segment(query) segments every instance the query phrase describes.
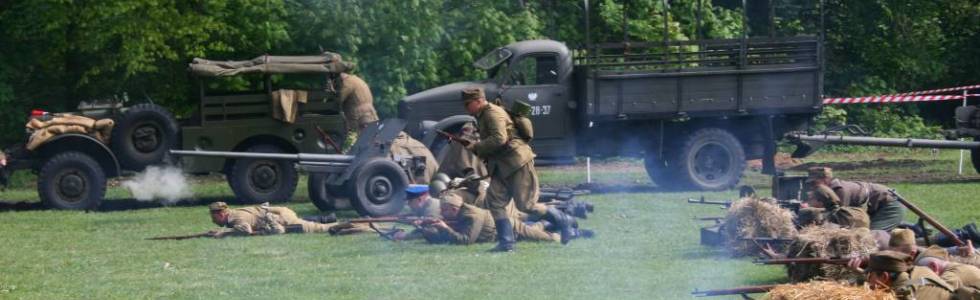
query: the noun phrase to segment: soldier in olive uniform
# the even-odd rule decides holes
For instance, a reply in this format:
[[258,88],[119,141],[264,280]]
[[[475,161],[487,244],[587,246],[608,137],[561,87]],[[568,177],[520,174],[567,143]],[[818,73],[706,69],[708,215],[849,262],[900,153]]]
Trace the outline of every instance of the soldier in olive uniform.
[[513,251],[515,240],[512,226],[506,210],[507,204],[513,200],[518,210],[541,217],[561,228],[562,243],[566,243],[571,239],[574,218],[563,213],[557,209],[538,203],[538,179],[534,167],[534,154],[526,141],[519,137],[513,121],[504,109],[487,101],[481,88],[467,88],[461,94],[467,112],[476,117],[480,141],[468,144],[467,148],[486,161],[488,170],[491,177],[487,195],[487,202],[496,225],[498,244],[493,251]]
[[[427,231],[426,234],[436,234],[446,242],[453,244],[467,245],[477,243],[493,242],[496,238],[496,225],[500,224],[492,217],[490,211],[464,203],[458,197],[446,198],[441,204],[441,212],[443,219],[450,223],[439,221],[431,224],[432,231]],[[519,240],[554,242],[558,242],[562,239],[559,234],[548,232],[544,229],[545,225],[541,223],[526,224],[514,218],[507,218],[506,220]],[[436,238],[428,238],[429,241],[436,242]]]
[[833,191],[829,187],[821,185],[817,187],[807,202],[809,207],[814,208],[823,209],[823,220],[839,225],[846,228],[869,228],[870,221],[868,216],[861,208],[842,206],[841,201]]
[[890,230],[898,226],[904,220],[905,210],[903,205],[894,199],[887,186],[866,182],[841,180],[833,177],[832,169],[824,167],[809,168],[808,180],[816,186],[822,185],[830,187],[842,202],[842,206],[859,207],[865,208],[870,218],[870,229],[875,230]]
[[867,281],[874,288],[887,288],[895,292],[899,299],[918,299],[922,300],[943,299],[952,299],[954,288],[928,268],[913,265],[911,256],[900,252],[886,250],[875,253],[870,256],[868,267]]
[[[449,143],[444,148],[442,157],[440,157],[438,172],[445,174],[451,178],[460,178],[475,174],[480,177],[487,175],[487,169],[482,160],[472,152],[468,150],[462,145],[458,143]],[[479,136],[476,131],[477,129],[473,124],[468,122],[463,125],[460,130],[459,138],[472,141],[478,140]]]
[[[216,202],[209,205],[210,216],[213,222],[222,227],[211,231],[212,237],[219,238],[231,235],[235,236],[266,235],[288,233],[321,233],[330,232],[338,223],[327,224],[307,221],[299,218],[294,211],[286,207],[258,206],[230,209],[225,202]],[[353,231],[363,231],[363,229],[353,229]]]

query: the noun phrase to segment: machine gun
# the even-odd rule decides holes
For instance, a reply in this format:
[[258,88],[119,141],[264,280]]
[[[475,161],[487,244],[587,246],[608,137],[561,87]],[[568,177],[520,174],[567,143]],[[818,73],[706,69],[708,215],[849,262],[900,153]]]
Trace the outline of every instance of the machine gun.
[[[801,209],[803,201],[793,199],[787,200],[782,200],[776,199],[775,203],[781,207],[788,209],[794,212],[797,212]],[[702,196],[698,199],[688,198],[687,202],[691,204],[696,204],[719,205],[729,209],[733,203],[733,201],[715,201],[705,200],[704,196]]]
[[335,195],[345,195],[349,194],[352,206],[363,216],[383,216],[395,214],[403,208],[406,200],[405,189],[409,182],[409,175],[419,168],[418,163],[424,164],[424,160],[412,158],[401,161],[394,161],[389,158],[390,151],[393,141],[401,132],[405,125],[402,119],[389,119],[382,122],[377,122],[364,128],[357,141],[346,154],[324,154],[302,153],[295,154],[215,151],[195,151],[171,150],[171,154],[181,156],[215,157],[230,159],[253,159],[294,161],[297,167],[310,173],[309,179],[310,199],[319,207],[334,207]]
[[890,189],[889,191],[899,202],[921,218],[923,220],[931,225],[945,235],[951,238],[957,246],[966,246],[967,244],[949,229],[927,214],[918,207],[908,201],[898,194],[896,190]]
[[741,295],[746,298],[748,298],[745,294],[765,293],[771,290],[778,285],[757,285],[755,286],[747,286],[728,289],[706,290],[696,290],[692,292],[692,295],[699,297],[713,296],[736,295]]

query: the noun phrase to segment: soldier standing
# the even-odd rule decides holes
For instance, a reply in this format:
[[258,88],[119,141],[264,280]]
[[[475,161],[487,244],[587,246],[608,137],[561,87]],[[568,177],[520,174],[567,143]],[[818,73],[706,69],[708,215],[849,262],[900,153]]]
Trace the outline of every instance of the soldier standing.
[[348,131],[348,138],[344,148],[347,148],[354,143],[359,132],[368,125],[379,120],[378,115],[373,104],[373,96],[369,87],[364,80],[355,75],[344,72],[339,74],[340,83],[339,94],[340,104]]
[[870,230],[890,230],[896,227],[904,220],[905,210],[903,205],[894,199],[887,186],[866,182],[841,180],[833,177],[832,168],[822,167],[816,167],[808,169],[808,181],[817,186],[822,185],[830,187],[842,202],[843,206],[860,207],[865,208],[870,218]]
[[564,245],[573,237],[572,224],[576,220],[556,209],[538,203],[538,179],[534,167],[534,154],[525,140],[518,136],[513,121],[504,109],[487,101],[482,88],[468,88],[461,93],[466,111],[477,118],[480,141],[468,144],[467,148],[486,161],[488,172],[491,176],[490,185],[487,192],[487,202],[495,224],[498,244],[492,251],[513,251],[515,242],[513,229],[506,210],[507,204],[513,200],[518,210],[541,217],[561,228],[561,240]]

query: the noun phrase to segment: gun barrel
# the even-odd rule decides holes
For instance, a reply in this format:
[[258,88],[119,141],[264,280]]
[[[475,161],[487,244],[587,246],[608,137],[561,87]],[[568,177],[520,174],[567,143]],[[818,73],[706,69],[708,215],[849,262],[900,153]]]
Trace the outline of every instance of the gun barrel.
[[953,239],[954,243],[958,246],[964,246],[967,244],[963,241],[953,232],[923,211],[918,207],[906,200],[893,189],[889,190],[889,191],[899,202],[928,223],[941,232],[945,235]]
[[957,149],[980,149],[980,142],[970,141],[952,141],[903,138],[881,138],[853,136],[825,135],[813,135],[791,134],[788,138],[806,142],[815,142],[831,144],[863,145],[878,146],[932,148]]
[[818,257],[812,258],[807,257],[803,258],[789,258],[767,259],[758,259],[753,262],[761,265],[776,265],[799,264],[830,264],[843,265],[849,262],[849,258],[830,258]]
[[721,205],[727,206],[732,205],[730,204],[732,203],[728,202],[710,201],[702,199],[698,200],[698,199],[689,198],[687,201],[688,203],[699,204]]
[[777,285],[759,285],[757,286],[750,286],[740,287],[729,289],[707,290],[700,291],[698,290],[693,291],[692,294],[697,297],[715,296],[730,295],[746,294],[759,293],[764,293],[769,291]]
[[280,160],[301,161],[324,162],[337,162],[348,163],[352,162],[354,157],[350,155],[332,154],[323,154],[301,153],[296,154],[278,153],[241,152],[221,151],[186,150],[170,150],[170,154],[181,156],[215,157],[224,158],[241,158],[264,159]]

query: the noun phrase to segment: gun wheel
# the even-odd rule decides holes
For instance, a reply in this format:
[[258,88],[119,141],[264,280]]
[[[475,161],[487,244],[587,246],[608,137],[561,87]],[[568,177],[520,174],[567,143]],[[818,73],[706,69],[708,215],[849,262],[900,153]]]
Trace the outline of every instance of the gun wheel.
[[361,215],[370,216],[382,216],[395,214],[404,207],[406,195],[405,190],[408,184],[408,177],[399,165],[391,161],[379,158],[368,161],[359,167],[355,173],[352,196],[354,197],[351,202],[354,207]]

